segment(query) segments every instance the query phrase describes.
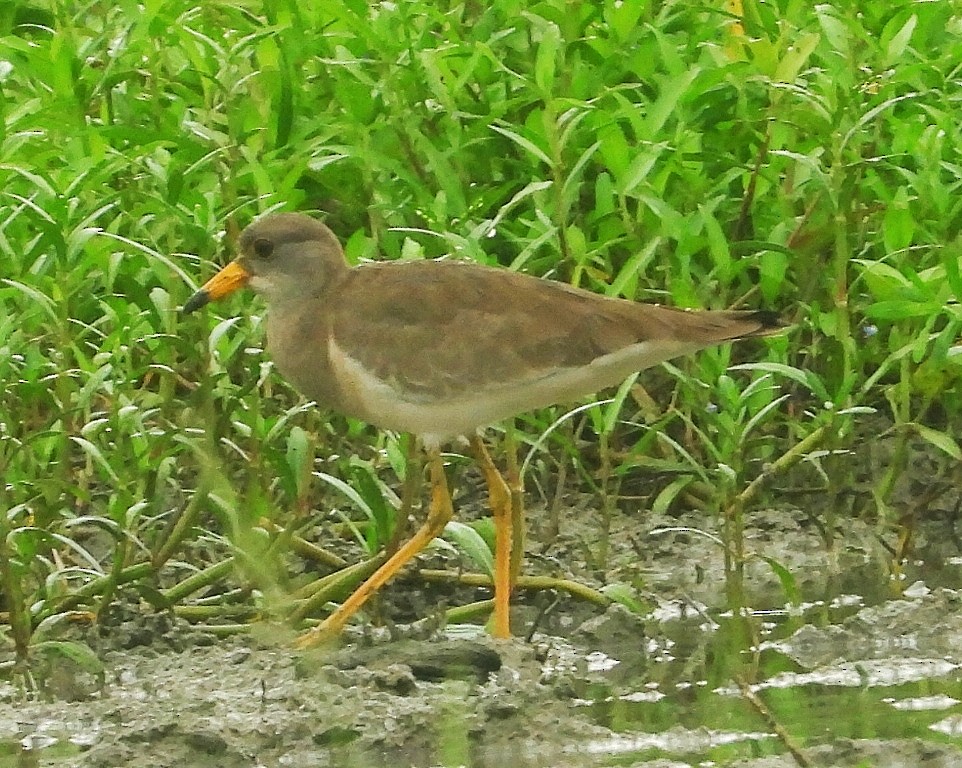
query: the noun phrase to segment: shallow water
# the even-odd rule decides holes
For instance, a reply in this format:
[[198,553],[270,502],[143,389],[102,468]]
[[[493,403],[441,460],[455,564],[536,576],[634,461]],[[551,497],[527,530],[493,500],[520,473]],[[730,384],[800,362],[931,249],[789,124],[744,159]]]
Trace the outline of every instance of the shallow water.
[[[808,623],[796,632],[797,624],[815,616],[821,624],[825,616],[821,605],[791,616],[785,611],[739,617],[725,616],[695,628],[667,622],[661,639],[653,645],[648,673],[610,686],[598,685],[578,704],[586,708],[593,720],[617,734],[586,746],[598,765],[634,764],[659,757],[677,760],[689,765],[727,765],[736,760],[775,755],[785,758],[784,765],[797,764],[770,724],[779,723],[793,747],[811,755],[812,764],[823,765],[826,752],[833,753],[844,740],[879,740],[889,742],[889,755],[874,754],[880,747],[847,750],[871,761],[867,765],[916,765],[921,745],[897,743],[916,739],[948,748],[936,750],[927,765],[962,765],[962,678],[959,653],[926,639],[937,633],[955,634],[962,623],[956,615],[958,594],[946,591],[916,599],[888,603],[890,623],[870,622],[877,631],[867,638],[861,618],[872,611],[851,613],[851,607],[828,613],[837,620],[819,629]],[[755,693],[768,713],[763,715],[748,698]],[[932,624],[933,614],[942,614],[943,622]]]

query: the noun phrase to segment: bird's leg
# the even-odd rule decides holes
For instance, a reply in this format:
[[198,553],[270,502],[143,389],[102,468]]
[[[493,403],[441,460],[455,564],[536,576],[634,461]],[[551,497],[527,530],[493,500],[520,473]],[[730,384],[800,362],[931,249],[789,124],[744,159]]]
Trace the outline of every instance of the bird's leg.
[[301,635],[293,642],[296,648],[310,648],[339,633],[347,622],[363,605],[369,598],[389,581],[406,564],[440,534],[453,515],[453,508],[439,449],[433,447],[429,452],[429,462],[431,477],[431,500],[427,518],[418,531],[340,605],[337,610],[316,627]]
[[511,519],[512,539],[510,572],[511,582],[511,589],[513,590],[521,573],[525,542],[526,529],[523,487],[517,452],[517,444],[513,424],[506,434],[506,481],[510,492],[511,504]]
[[476,435],[471,438],[471,446],[484,474],[495,524],[496,539],[495,546],[494,585],[495,600],[493,636],[500,638],[510,638],[509,614],[511,586],[512,518],[512,501],[510,489],[493,462],[480,437]]

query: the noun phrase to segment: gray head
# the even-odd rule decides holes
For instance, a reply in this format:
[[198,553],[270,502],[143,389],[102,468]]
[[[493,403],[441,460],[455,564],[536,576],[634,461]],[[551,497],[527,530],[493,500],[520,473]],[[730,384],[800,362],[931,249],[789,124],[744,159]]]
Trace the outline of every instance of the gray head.
[[242,233],[238,241],[239,256],[213,277],[185,304],[184,311],[189,312],[232,293],[247,284],[270,302],[292,300],[320,293],[348,269],[340,243],[328,227],[311,217],[296,213],[280,213],[265,216],[252,223]]

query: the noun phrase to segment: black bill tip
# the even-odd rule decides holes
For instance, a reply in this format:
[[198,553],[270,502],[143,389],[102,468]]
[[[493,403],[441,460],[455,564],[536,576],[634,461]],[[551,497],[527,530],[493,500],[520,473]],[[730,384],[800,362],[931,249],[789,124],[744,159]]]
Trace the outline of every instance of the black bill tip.
[[209,303],[211,297],[207,290],[201,289],[194,294],[183,306],[182,311],[185,315],[191,313]]

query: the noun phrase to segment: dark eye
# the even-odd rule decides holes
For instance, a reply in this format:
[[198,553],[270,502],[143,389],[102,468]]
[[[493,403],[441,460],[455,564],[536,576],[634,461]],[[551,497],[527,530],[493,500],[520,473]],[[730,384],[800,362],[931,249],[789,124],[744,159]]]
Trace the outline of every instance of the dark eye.
[[258,258],[265,259],[269,258],[273,254],[274,248],[273,242],[264,238],[257,238],[253,244],[253,249],[254,253]]

